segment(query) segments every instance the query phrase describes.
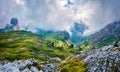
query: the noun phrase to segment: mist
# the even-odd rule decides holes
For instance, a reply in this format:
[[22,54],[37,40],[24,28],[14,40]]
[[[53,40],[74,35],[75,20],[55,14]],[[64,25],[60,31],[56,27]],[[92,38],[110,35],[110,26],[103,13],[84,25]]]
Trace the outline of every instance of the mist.
[[70,34],[70,29],[73,27],[75,22],[81,23],[81,22],[85,24],[88,28],[84,33],[84,35],[88,35],[93,33],[99,30],[105,26],[106,25],[117,20],[120,20],[120,0],[69,0],[70,3],[68,3],[68,0],[0,0],[0,28],[2,28],[7,24],[9,23],[11,18],[16,17],[18,18],[20,27],[23,28],[27,26],[29,26],[29,28],[32,32],[33,31],[37,28],[40,28],[46,30],[60,31],[64,31],[64,30],[69,32]]

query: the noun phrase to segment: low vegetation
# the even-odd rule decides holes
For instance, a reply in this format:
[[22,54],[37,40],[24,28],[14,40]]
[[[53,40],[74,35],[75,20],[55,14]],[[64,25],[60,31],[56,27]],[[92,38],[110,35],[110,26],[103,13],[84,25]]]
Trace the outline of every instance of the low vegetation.
[[58,70],[61,72],[86,72],[87,70],[88,63],[83,63],[82,61],[83,57],[78,56],[74,56],[76,57],[73,57],[69,59],[64,62],[63,62],[59,65]]
[[[63,38],[65,38],[63,33],[63,35],[61,35],[62,33],[62,32],[57,34],[57,33],[54,35],[54,34],[47,36],[38,35],[30,32],[24,31],[9,31],[7,32],[0,33],[0,60],[4,60],[6,59],[12,61],[18,59],[24,59],[35,58],[41,61],[42,60],[46,60],[51,57],[61,57],[59,58],[64,59],[69,56],[73,54],[77,53],[77,50],[69,39],[64,40]],[[61,36],[60,39],[57,39],[53,36],[56,36],[58,35],[58,37]]]

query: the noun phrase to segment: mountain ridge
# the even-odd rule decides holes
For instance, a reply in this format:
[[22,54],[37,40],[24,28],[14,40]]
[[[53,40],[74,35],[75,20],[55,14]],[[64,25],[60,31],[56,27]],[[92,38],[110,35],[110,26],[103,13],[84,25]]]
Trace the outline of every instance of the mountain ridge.
[[113,22],[107,25],[99,31],[93,34],[88,36],[85,42],[83,42],[83,43],[87,42],[89,46],[90,45],[94,48],[98,48],[108,45],[112,45],[116,42],[120,40],[120,21],[117,21]]

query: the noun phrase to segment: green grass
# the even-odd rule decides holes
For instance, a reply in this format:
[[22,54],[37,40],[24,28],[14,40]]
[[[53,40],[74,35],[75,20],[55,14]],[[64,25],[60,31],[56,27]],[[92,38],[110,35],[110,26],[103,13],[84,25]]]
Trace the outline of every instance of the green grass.
[[86,72],[87,70],[88,63],[87,65],[87,63],[83,63],[82,61],[83,57],[78,56],[74,56],[76,57],[71,58],[64,62],[60,63],[57,70],[60,70],[60,72]]
[[[64,32],[62,35],[62,32],[61,32],[57,34],[57,31],[54,35],[53,33],[49,35],[44,36],[35,34],[30,32],[24,31],[7,31],[9,32],[4,32],[0,33],[0,60],[4,60],[6,59],[12,61],[18,59],[24,59],[33,58],[37,59],[41,61],[42,60],[47,60],[48,58],[55,57],[61,57],[59,58],[64,59],[73,54],[77,53],[77,49],[75,48],[73,43],[69,40],[64,40]],[[58,34],[58,38],[57,36]]]
[[120,39],[118,39],[120,38],[116,39],[114,36],[106,36],[104,39],[98,40],[97,41],[87,40],[84,42],[82,43],[84,44],[81,44],[80,48],[82,48],[82,51],[85,51],[89,49],[101,48],[101,47],[109,45],[113,45],[115,41],[116,42],[118,40],[119,42]]
[[100,40],[98,41],[93,43],[94,45],[95,46],[99,48],[103,46],[108,46],[106,45],[114,44],[112,43],[116,41],[116,38],[113,36],[107,36],[104,40]]

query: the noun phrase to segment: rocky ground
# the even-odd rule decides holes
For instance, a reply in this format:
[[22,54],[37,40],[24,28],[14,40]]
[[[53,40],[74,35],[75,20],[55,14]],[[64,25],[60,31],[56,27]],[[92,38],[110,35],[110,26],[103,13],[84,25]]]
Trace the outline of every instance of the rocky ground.
[[[58,64],[61,60],[58,58],[52,58],[47,61],[45,65],[40,64],[38,61],[33,58],[34,59],[29,59],[24,61],[22,60],[15,60],[14,62],[10,62],[6,60],[1,62],[0,65],[0,72],[54,72],[55,68],[59,65]],[[53,62],[54,60],[54,64]]]
[[84,60],[84,62],[88,62],[89,64],[87,72],[120,72],[120,47],[114,47],[110,45],[111,46],[106,46],[99,49],[91,50],[93,51],[89,50],[83,53],[81,53],[81,55],[86,57]]

